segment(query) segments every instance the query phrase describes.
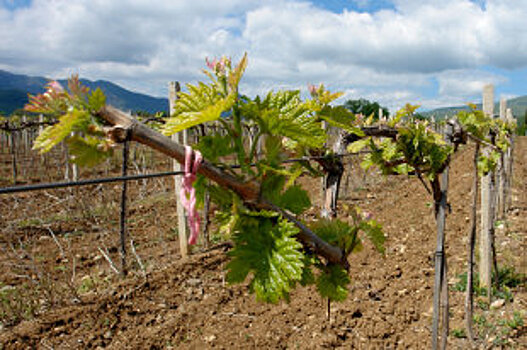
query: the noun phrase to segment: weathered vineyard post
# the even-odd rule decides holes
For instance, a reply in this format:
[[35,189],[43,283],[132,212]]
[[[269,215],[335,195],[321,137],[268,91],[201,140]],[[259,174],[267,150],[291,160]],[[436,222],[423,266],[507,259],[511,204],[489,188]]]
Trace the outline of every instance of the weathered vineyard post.
[[[186,227],[186,219],[183,205],[180,200],[180,194],[182,186],[182,180],[180,176],[174,176],[175,193],[178,222],[178,229],[179,245],[182,258],[186,258],[188,254],[187,236]],[[175,112],[175,105],[181,88],[179,82],[169,82],[169,102],[170,116]],[[171,138],[174,142],[181,144],[187,144],[187,132],[185,131],[172,135]],[[173,171],[182,171],[182,166],[177,160],[173,160]]]
[[64,160],[64,170],[65,168],[64,176],[64,180],[68,181],[70,180],[69,171],[69,156],[66,144],[64,143],[66,142],[62,142],[62,149]]
[[[481,179],[481,223],[480,236],[479,253],[480,259],[479,268],[480,286],[487,288],[490,299],[490,295],[492,272],[492,235],[494,220],[492,206],[494,188],[493,173],[489,172],[488,174],[484,174]],[[489,84],[484,87],[483,94],[483,111],[487,116],[492,117],[494,108],[494,86]],[[490,151],[486,146],[483,150],[484,154],[488,154]]]
[[[125,179],[122,184],[121,200],[120,223],[120,242],[121,264],[121,272],[124,277],[127,273],[127,267],[126,258],[127,254],[126,247],[126,238],[127,234],[126,227],[126,215],[127,193],[127,185],[128,183]],[[127,176],[127,172],[129,152],[129,147],[130,139],[128,130],[124,144],[123,142],[122,165],[122,175],[123,177]]]
[[16,142],[15,131],[10,131],[11,148],[12,164],[12,183],[16,185],[17,180],[17,176],[18,172],[17,167],[17,161]]
[[[514,135],[510,135],[509,139],[510,145],[506,152],[506,169],[507,175],[505,187],[505,194],[504,199],[505,213],[510,207],[511,201],[510,190],[512,182],[513,176],[513,159],[514,139]],[[510,108],[507,108],[506,113],[506,118],[507,122],[514,122],[514,117]]]
[[[342,159],[337,156],[332,156],[334,157],[317,160],[318,163],[322,166],[324,171],[322,200],[323,199],[321,216],[325,218],[335,218],[337,214],[337,205],[341,180],[344,173],[344,165]],[[337,139],[331,146],[334,154],[341,154],[345,152],[346,145],[345,140],[345,136],[342,132],[338,132]],[[333,136],[332,131],[337,130],[334,128],[325,126],[329,134]]]
[[[72,175],[73,182],[74,181],[78,181],[78,165],[75,163],[71,163]],[[72,136],[76,134],[74,133],[72,133]]]
[[[447,265],[444,250],[445,230],[447,203],[447,196],[449,177],[449,165],[447,165],[441,175],[441,182],[439,185],[439,179],[434,180],[436,184],[434,187],[435,210],[437,229],[437,243],[435,257],[435,278],[434,287],[433,310],[432,341],[432,349],[436,350],[438,344],[439,322],[441,318],[442,324],[442,333],[441,337],[442,343],[441,349],[445,349],[448,335],[449,324],[448,303],[448,292]],[[453,126],[447,122],[445,133],[445,141],[450,144],[453,131]],[[441,317],[440,318],[440,309],[442,309]]]
[[27,118],[25,114],[22,117],[22,125],[24,125],[19,132],[21,137],[19,148],[22,153],[22,165],[20,168],[22,175],[23,178],[26,178],[27,174],[27,169],[29,165],[28,158],[29,151],[30,147],[28,146],[29,144],[29,130],[25,126],[27,122]]
[[[509,175],[506,171],[506,163],[507,165],[506,153],[501,153],[498,167],[496,175],[496,184],[497,188],[496,193],[496,219],[503,219],[505,215],[505,188],[506,180]],[[499,117],[502,121],[506,121],[506,116],[507,102],[505,98],[501,98],[499,108]]]

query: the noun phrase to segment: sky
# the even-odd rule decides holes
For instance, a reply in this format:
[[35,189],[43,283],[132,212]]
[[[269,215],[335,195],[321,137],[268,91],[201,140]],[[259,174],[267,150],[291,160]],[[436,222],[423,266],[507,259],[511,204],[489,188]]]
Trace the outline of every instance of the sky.
[[208,80],[201,71],[205,66],[205,59],[228,55],[236,62],[247,52],[249,64],[240,89],[241,93],[252,96],[280,89],[299,89],[306,94],[308,84],[324,84],[329,90],[344,92],[342,100],[364,98],[379,102],[393,111],[406,103],[419,104],[423,110],[480,101],[483,85],[491,83],[496,85],[496,99],[527,95],[527,0],[326,0],[322,1],[276,0],[0,0],[0,68],[15,73],[43,76],[50,78],[64,78],[74,73],[91,80],[109,80],[129,89],[155,96],[167,96],[168,82],[176,80],[184,84]]

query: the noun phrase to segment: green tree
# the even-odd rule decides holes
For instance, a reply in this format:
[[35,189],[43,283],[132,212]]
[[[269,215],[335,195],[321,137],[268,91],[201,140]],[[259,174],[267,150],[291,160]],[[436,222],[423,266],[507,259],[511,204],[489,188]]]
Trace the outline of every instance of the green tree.
[[517,131],[518,135],[525,135],[525,134],[527,130],[527,109],[524,114],[523,121],[522,118],[518,118],[518,122]]
[[355,114],[361,114],[367,117],[373,114],[373,119],[378,121],[379,117],[379,109],[382,108],[383,116],[389,116],[389,112],[387,108],[382,106],[377,102],[372,102],[368,100],[362,98],[357,100],[349,100],[344,103],[344,107],[346,108]]

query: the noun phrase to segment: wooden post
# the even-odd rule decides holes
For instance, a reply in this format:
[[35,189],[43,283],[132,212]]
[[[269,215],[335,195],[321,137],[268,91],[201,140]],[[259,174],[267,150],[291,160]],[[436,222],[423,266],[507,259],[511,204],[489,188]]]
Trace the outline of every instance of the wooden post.
[[60,144],[62,144],[62,147],[63,155],[65,159],[65,163],[64,168],[65,166],[64,180],[69,181],[70,181],[69,168],[69,156],[66,143],[64,141]]
[[[481,177],[481,222],[480,237],[479,252],[480,259],[479,268],[480,286],[490,289],[491,287],[491,267],[492,260],[491,237],[491,233],[493,222],[493,215],[491,206],[492,180],[493,174],[489,173]],[[494,85],[485,85],[483,92],[483,111],[487,116],[492,117],[494,108]],[[484,155],[491,151],[487,148],[483,148]]]
[[78,167],[76,163],[71,163],[72,171],[72,177],[73,181],[78,181]]
[[386,122],[386,118],[385,117],[383,114],[383,110],[380,106],[378,113],[379,119],[379,121],[383,123]]
[[[174,180],[176,201],[178,224],[178,231],[180,250],[182,258],[186,258],[188,254],[187,236],[186,219],[183,205],[180,200],[180,194],[182,186],[182,180],[180,176],[174,176]],[[178,92],[180,91],[180,86],[178,82],[169,82],[169,96],[170,116],[175,112],[175,106]],[[174,142],[181,144],[186,144],[186,131],[185,131],[172,135],[171,138]],[[173,171],[182,171],[181,165],[177,160],[173,160]]]
[[[39,123],[38,130],[38,135],[42,134],[44,128],[43,124],[44,120],[43,114],[40,114],[38,119]],[[43,164],[45,167],[45,158],[44,154],[41,153],[40,158],[40,163],[41,167]]]
[[[509,142],[510,140],[510,146],[507,150],[506,157],[506,164],[505,162],[507,176],[506,179],[505,189],[504,204],[504,211],[506,212],[510,207],[511,203],[510,188],[512,183],[513,177],[513,159],[514,139],[514,135],[510,135]],[[506,118],[507,122],[513,122],[514,118],[511,108],[507,108],[506,113]]]
[[17,173],[18,175],[17,166],[17,155],[15,131],[10,131],[11,148],[12,164],[12,183],[15,184],[17,183]]
[[28,136],[28,129],[26,129],[27,125],[27,118],[24,114],[22,117],[22,122],[24,126],[24,127],[21,131],[22,140],[23,146],[23,148],[24,158],[28,152],[29,137]]
[[20,168],[22,177],[26,179],[26,173],[28,165],[27,163],[28,155],[28,130],[26,124],[27,126],[27,118],[24,114],[22,117],[22,125],[24,125],[24,127],[20,130],[20,134],[21,138],[20,141],[19,148],[22,152],[22,163],[21,161],[22,166]]
[[[321,178],[322,196],[322,209],[320,215],[324,218],[328,218],[330,214],[325,210],[327,200],[326,199],[326,194],[327,192],[326,187],[327,187],[326,183],[327,173]],[[326,121],[322,121],[321,126],[325,133],[326,131],[327,133],[327,123]],[[327,147],[327,141],[324,145],[324,148]]]
[[[344,172],[344,165],[342,160],[338,157],[331,157],[333,158],[319,159],[317,161],[322,167],[324,172],[324,176],[322,180],[323,191],[322,192],[322,202],[323,207],[321,213],[321,217],[326,218],[335,218],[337,215],[337,204],[341,180]],[[340,153],[345,148],[343,135],[339,134],[336,135],[336,128],[330,126],[324,121],[321,125],[329,136],[330,134],[329,141],[325,146],[333,149],[333,153]]]
[[[506,179],[508,175],[506,171],[506,163],[507,165],[506,153],[502,153],[499,160],[498,169],[496,175],[496,217],[499,219],[503,219],[505,215],[505,193]],[[499,118],[504,121],[506,121],[506,112],[507,102],[505,98],[501,98],[499,108]]]
[[[126,180],[122,182],[121,200],[120,223],[120,243],[121,265],[121,272],[124,278],[127,274],[127,253],[126,246],[127,230],[126,226],[127,200],[127,182]],[[127,134],[125,142],[123,143],[122,164],[122,175],[123,177],[127,176],[128,161],[129,155],[129,136],[130,134],[127,130]]]
[[[67,165],[68,167],[71,166],[72,180],[73,181],[78,181],[78,167],[76,163],[70,163],[69,160],[69,154],[68,152],[68,156]],[[75,136],[75,132],[72,132],[70,135],[71,137]],[[68,151],[68,148],[66,144],[66,148]]]

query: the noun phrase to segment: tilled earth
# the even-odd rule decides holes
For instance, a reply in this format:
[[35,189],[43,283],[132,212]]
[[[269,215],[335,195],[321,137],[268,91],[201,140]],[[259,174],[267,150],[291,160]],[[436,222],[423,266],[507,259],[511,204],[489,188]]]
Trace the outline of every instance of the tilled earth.
[[[88,216],[43,226],[38,223],[14,226],[9,234],[3,230],[0,273],[5,291],[25,280],[15,270],[26,260],[27,274],[34,281],[60,284],[62,289],[31,285],[39,293],[57,293],[57,300],[51,304],[51,295],[36,301],[38,311],[35,317],[21,317],[16,323],[3,325],[0,335],[0,349],[73,349],[96,348],[129,349],[231,349],[244,348],[322,349],[326,348],[357,349],[430,349],[436,230],[431,198],[417,178],[398,177],[353,180],[340,202],[339,217],[346,220],[348,208],[357,205],[372,213],[383,226],[387,236],[385,256],[378,254],[367,241],[364,250],[349,257],[351,282],[348,300],[331,304],[329,316],[327,301],[320,298],[313,287],[299,288],[292,293],[291,301],[272,305],[257,302],[245,285],[227,285],[224,280],[228,246],[220,243],[207,250],[197,250],[184,262],[177,253],[177,236],[171,233],[175,212],[173,202],[155,197],[132,203],[130,229],[146,272],[142,273],[135,262],[133,271],[124,279],[114,274],[99,249],[102,239],[107,239],[108,254],[118,266],[117,242],[109,240],[107,230],[115,230],[117,215],[107,226]],[[468,349],[470,344],[463,335],[464,293],[455,290],[459,275],[466,270],[466,263],[472,176],[472,146],[454,156],[450,174],[449,201],[452,209],[447,218],[446,247],[450,293],[451,333],[448,340],[449,348]],[[511,207],[496,233],[498,265],[514,267],[516,272],[527,273],[526,243],[527,223],[527,138],[519,137],[516,144]],[[477,296],[475,309],[479,348],[527,348],[527,294],[524,280],[522,285],[511,289],[513,298],[501,306],[490,308]],[[319,192],[320,180],[307,182],[315,195]],[[2,211],[9,207],[8,197],[1,197]],[[41,201],[52,200],[39,194]],[[6,219],[13,213],[2,213]],[[48,236],[48,228],[56,234]],[[94,192],[80,191],[87,196]]]

